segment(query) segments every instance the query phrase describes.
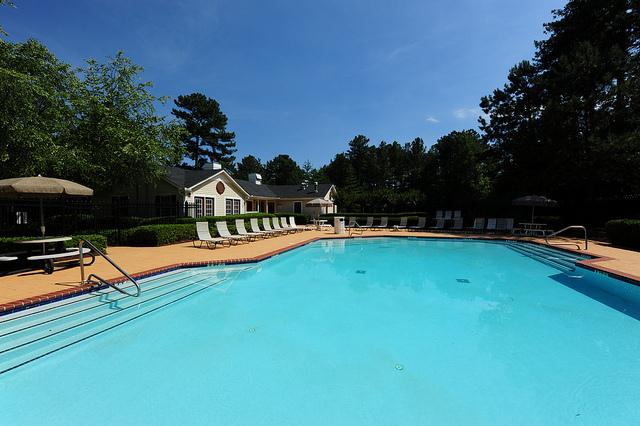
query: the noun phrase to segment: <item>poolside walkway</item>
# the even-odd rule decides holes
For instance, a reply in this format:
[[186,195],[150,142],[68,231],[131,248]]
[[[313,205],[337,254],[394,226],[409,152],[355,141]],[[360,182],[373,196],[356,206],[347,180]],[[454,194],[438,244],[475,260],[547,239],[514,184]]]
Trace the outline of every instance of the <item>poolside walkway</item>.
[[[109,247],[108,252],[109,256],[131,274],[160,269],[170,265],[197,262],[213,262],[255,259],[267,257],[319,238],[344,238],[346,235],[337,235],[327,231],[307,231],[300,233],[278,237],[213,250],[196,248],[189,242],[159,247]],[[33,271],[0,277],[0,312],[27,304],[50,299],[53,293],[60,296],[79,292],[80,271],[78,266],[56,271],[51,276],[39,271]],[[582,252],[603,258],[589,262],[593,267],[625,276],[640,281],[640,252],[619,249],[596,243],[590,242],[588,252]],[[411,236],[461,238],[493,238],[486,235],[396,231],[366,231],[362,236]],[[93,265],[87,268],[87,274],[95,273],[107,279],[117,278],[121,275],[103,259],[98,257]],[[503,235],[494,238],[505,238]]]

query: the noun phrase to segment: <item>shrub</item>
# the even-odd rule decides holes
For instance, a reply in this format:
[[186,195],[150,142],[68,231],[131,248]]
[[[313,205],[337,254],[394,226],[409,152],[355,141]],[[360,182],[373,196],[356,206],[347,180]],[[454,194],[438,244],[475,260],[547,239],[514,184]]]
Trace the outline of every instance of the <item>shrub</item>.
[[120,244],[130,246],[142,246],[146,247],[166,245],[190,240],[194,239],[196,233],[194,224],[161,224],[157,225],[148,225],[132,228],[121,232],[121,239]]
[[79,241],[80,237],[81,239],[89,241],[99,249],[105,253],[107,253],[108,244],[108,240],[104,235],[96,234],[88,234],[84,235],[76,235],[72,236],[72,240],[65,242],[65,247],[68,248],[78,247]]
[[640,248],[640,220],[628,219],[618,219],[614,220],[611,220],[606,223],[605,227],[608,238],[612,244],[632,248]]

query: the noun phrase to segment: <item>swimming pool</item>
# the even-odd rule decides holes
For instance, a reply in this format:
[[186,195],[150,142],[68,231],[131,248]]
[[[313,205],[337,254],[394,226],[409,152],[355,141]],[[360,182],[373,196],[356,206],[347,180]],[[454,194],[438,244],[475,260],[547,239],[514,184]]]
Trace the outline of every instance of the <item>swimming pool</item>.
[[[25,362],[54,344],[70,346],[0,374],[0,422],[4,424],[333,424],[541,424],[639,424],[640,403],[636,395],[640,381],[640,324],[638,288],[583,269],[567,270],[544,263],[506,243],[403,238],[319,241],[256,264],[184,269],[146,279],[142,287],[155,311],[112,292],[84,296],[0,318],[0,367]],[[113,328],[92,337],[96,324]],[[87,340],[71,344],[77,335]],[[115,328],[122,317],[129,321]]]

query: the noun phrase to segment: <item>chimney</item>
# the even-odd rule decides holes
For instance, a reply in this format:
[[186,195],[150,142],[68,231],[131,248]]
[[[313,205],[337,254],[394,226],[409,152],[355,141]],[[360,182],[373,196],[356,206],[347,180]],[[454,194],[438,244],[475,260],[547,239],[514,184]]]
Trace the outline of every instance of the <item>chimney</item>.
[[250,173],[248,176],[249,181],[257,185],[261,185],[262,181],[262,179],[261,174],[257,173]]
[[308,181],[306,179],[301,182],[301,189],[306,190],[308,186]]
[[315,187],[315,191],[317,194],[318,190],[318,182],[316,182],[318,181],[314,182]]
[[206,164],[205,162],[202,168],[205,170],[222,170],[222,166],[220,163],[214,162],[207,162]]

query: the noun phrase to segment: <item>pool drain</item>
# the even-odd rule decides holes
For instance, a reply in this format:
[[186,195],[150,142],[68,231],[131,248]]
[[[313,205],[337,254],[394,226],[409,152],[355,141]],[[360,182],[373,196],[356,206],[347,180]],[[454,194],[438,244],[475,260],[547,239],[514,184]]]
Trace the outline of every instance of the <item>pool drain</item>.
[[460,279],[456,279],[457,282],[462,283],[469,283],[471,282],[467,279],[462,279],[458,278]]
[[395,363],[395,369],[399,371],[402,371],[404,368],[405,367],[401,364],[397,363],[396,365]]
[[356,270],[356,273],[359,274],[366,274],[366,271],[364,270]]
[[251,333],[255,333],[256,329],[255,327],[251,327],[247,330]]

